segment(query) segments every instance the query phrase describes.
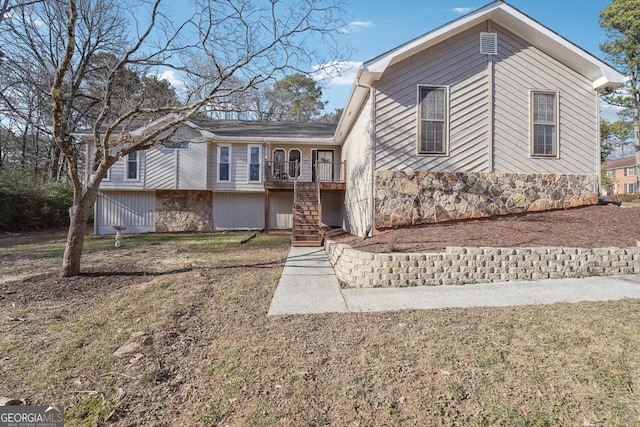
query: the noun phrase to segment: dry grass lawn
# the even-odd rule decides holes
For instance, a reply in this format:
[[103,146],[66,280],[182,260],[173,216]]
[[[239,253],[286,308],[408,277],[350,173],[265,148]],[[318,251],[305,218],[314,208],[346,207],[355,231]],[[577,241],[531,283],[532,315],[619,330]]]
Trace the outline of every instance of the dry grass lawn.
[[[129,236],[120,250],[112,248],[114,238],[88,238],[84,259],[85,273],[79,278],[59,279],[56,275],[65,236],[50,234],[0,238],[0,396],[22,399],[29,404],[63,403],[66,408],[66,425],[165,426],[210,425],[247,426],[364,426],[401,425],[486,426],[640,426],[640,300],[543,306],[270,317],[266,314],[288,250],[288,235],[262,235],[241,246],[242,233]],[[131,342],[130,352],[116,357],[114,351]]]

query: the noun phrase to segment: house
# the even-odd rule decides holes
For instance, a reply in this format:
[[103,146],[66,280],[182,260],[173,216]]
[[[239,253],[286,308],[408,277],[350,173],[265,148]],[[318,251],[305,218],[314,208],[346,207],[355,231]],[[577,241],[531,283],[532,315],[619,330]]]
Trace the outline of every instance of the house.
[[[102,183],[95,208],[94,225],[96,234],[112,234],[114,225],[126,226],[126,233],[223,230],[236,229],[292,229],[294,197],[318,197],[313,205],[302,210],[310,224],[298,224],[298,231],[310,231],[299,238],[318,242],[321,222],[329,226],[342,226],[345,179],[345,170],[340,146],[334,142],[335,124],[319,123],[244,122],[194,118],[179,128],[168,142],[140,152],[134,152],[112,166]],[[167,116],[139,126],[140,130],[129,133],[135,138],[136,133],[159,125],[171,117]],[[91,136],[83,136],[89,142],[88,159],[93,155]]]
[[605,172],[608,177],[613,179],[613,186],[612,190],[613,194],[622,194],[637,193],[637,181],[638,179],[636,171],[636,158],[636,156],[607,161],[605,164]]
[[127,225],[127,232],[264,228],[294,228],[294,243],[318,242],[319,225],[341,226],[350,233],[364,237],[384,228],[595,204],[599,193],[599,96],[621,86],[627,79],[616,70],[503,1],[496,1],[362,64],[338,127],[320,124],[221,122],[194,118],[176,132],[172,146],[162,146],[130,155],[116,164],[102,185],[96,208],[96,233],[112,233],[112,225]]

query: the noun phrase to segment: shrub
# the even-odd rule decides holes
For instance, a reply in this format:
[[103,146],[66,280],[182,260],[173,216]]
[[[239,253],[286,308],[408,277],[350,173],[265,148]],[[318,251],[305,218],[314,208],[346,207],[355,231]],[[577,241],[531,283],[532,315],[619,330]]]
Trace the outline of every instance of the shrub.
[[0,231],[9,231],[13,232],[46,229],[70,224],[68,210],[72,205],[73,197],[73,189],[70,183],[41,183],[19,172],[3,171],[0,175]]

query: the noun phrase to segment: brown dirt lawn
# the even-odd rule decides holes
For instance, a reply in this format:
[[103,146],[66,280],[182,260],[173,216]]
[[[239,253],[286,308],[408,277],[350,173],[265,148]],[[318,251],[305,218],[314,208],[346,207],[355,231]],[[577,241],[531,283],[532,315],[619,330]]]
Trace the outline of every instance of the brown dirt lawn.
[[[640,351],[640,300],[505,308],[459,309],[266,317],[290,243],[287,235],[261,235],[242,246],[239,242],[246,233],[187,234],[126,236],[124,248],[113,249],[113,237],[88,237],[85,248],[83,276],[63,280],[57,277],[64,233],[0,237],[0,397],[20,398],[29,404],[64,404],[67,426],[181,426],[204,425],[245,426],[440,426],[538,425],[589,426],[637,425],[640,415]],[[606,229],[635,211],[604,209],[598,212],[621,213],[591,230]],[[622,240],[639,228],[627,223],[627,232],[614,237]],[[533,221],[543,235],[551,236],[543,221]],[[563,216],[567,229],[576,229]]]

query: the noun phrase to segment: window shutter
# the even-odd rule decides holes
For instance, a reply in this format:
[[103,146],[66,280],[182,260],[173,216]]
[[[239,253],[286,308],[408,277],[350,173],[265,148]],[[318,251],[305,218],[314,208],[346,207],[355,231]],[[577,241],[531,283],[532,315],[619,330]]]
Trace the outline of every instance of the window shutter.
[[480,35],[480,53],[487,55],[497,55],[498,52],[497,33],[493,33],[481,32]]

